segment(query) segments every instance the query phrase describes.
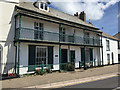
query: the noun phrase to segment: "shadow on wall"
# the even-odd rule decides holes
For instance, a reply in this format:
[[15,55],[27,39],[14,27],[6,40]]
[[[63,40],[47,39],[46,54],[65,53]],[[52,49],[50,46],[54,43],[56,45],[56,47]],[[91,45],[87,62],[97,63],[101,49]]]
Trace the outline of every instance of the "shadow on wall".
[[[3,66],[3,74],[8,74],[10,72],[11,73],[15,72],[15,68],[14,70],[15,66],[15,48],[14,43],[15,29],[15,21],[14,17],[15,13],[15,9],[14,9],[11,19],[9,22],[9,24],[10,26],[11,24],[10,29],[8,32],[7,38],[5,43],[4,48],[7,48],[7,53],[6,51],[7,55],[5,56],[6,60],[3,60],[3,64],[2,62]],[[4,52],[5,54],[5,51]]]

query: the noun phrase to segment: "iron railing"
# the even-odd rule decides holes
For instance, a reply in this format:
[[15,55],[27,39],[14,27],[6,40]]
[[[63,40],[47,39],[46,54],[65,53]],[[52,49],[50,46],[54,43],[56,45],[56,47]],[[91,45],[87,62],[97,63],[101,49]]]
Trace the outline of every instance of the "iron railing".
[[68,43],[79,44],[88,45],[92,45],[101,46],[101,40],[98,38],[99,39],[95,38],[90,38],[82,37],[74,35],[65,34],[61,34],[54,32],[45,31],[44,29],[44,31],[36,30],[37,29],[22,28],[19,30],[19,28],[17,28],[16,31],[15,39],[22,39],[35,40],[39,40],[53,42],[60,42],[58,41]]

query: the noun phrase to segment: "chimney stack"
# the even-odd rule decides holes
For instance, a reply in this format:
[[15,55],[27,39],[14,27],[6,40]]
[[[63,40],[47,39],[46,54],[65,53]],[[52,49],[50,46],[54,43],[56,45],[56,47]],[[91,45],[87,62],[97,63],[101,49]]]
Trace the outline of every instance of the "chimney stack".
[[79,15],[77,11],[76,14],[73,15],[76,16],[83,21],[86,22],[86,14],[83,10]]

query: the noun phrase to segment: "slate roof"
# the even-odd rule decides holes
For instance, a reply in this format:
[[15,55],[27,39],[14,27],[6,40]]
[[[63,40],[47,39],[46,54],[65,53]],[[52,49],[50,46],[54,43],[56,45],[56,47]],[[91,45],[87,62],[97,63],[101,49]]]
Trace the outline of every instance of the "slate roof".
[[44,14],[55,17],[65,20],[74,22],[80,24],[91,27],[96,28],[97,32],[98,31],[96,27],[88,23],[81,20],[77,17],[63,12],[56,10],[52,8],[48,8],[50,9],[49,12],[44,11],[37,8],[33,5],[35,3],[31,2],[20,2],[18,7],[20,7],[30,10]]
[[112,36],[104,32],[101,34],[105,37],[116,40],[120,40],[119,39]]

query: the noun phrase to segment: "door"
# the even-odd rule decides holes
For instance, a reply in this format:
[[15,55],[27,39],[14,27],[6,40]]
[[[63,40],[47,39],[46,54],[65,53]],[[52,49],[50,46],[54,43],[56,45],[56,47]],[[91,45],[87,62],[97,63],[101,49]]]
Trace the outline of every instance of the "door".
[[81,61],[84,62],[84,48],[81,48]]
[[[67,63],[67,49],[62,49],[61,52],[61,63]],[[62,70],[65,69],[66,64],[62,64],[61,67]]]
[[112,64],[114,64],[114,55],[112,51]]
[[28,71],[34,71],[35,69],[36,68],[31,66],[31,65],[35,65],[35,56],[36,52],[35,54],[36,50],[36,46],[32,45],[29,45],[29,55],[28,59],[29,57],[28,65],[31,67],[28,67]]
[[73,51],[70,51],[70,60],[73,64],[75,61],[75,51],[71,50]]

